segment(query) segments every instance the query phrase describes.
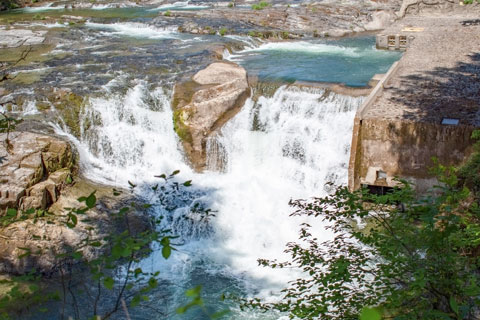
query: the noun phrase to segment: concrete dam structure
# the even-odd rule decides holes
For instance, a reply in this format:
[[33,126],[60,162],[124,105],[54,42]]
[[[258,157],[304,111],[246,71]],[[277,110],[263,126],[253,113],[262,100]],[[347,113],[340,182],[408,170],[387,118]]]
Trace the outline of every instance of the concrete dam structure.
[[[377,47],[392,50],[403,50],[408,47],[402,58],[396,62],[377,84],[356,114],[355,118],[349,167],[349,189],[354,190],[366,185],[374,193],[383,193],[399,183],[395,178],[405,179],[413,183],[418,193],[423,193],[436,184],[437,180],[430,172],[430,168],[434,165],[433,158],[437,158],[441,165],[460,165],[471,152],[474,141],[471,137],[473,131],[480,126],[480,43],[480,37],[471,38],[470,34],[480,34],[480,25],[470,23],[463,17],[440,17],[428,18],[416,16],[404,19],[377,37]],[[476,30],[465,30],[472,27]]]

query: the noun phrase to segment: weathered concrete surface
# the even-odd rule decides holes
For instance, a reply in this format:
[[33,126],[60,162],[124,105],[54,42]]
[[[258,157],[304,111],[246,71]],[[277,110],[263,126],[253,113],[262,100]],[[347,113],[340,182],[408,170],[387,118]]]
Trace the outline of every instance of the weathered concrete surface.
[[73,165],[73,154],[69,143],[54,137],[26,132],[11,132],[9,138],[11,146],[7,146],[5,140],[7,134],[0,134],[0,210],[7,208],[20,208],[26,210],[31,208],[38,209],[45,209],[57,200],[60,191],[70,173]]
[[[467,22],[480,16],[480,6],[463,7],[457,6],[454,14],[444,15],[440,13],[429,15],[408,16],[394,26],[393,30],[416,30],[407,32],[414,34],[415,39],[400,61],[398,68],[388,81],[380,84],[372,101],[367,100],[368,105],[357,113],[352,144],[349,177],[349,188],[356,189],[362,184],[382,186],[395,186],[394,177],[407,178],[417,184],[417,190],[422,193],[436,181],[429,173],[429,169],[433,164],[431,158],[436,157],[444,164],[459,165],[470,152],[470,148],[473,142],[470,137],[473,130],[480,125],[480,55],[478,51],[480,44],[480,25]],[[458,125],[441,124],[444,118],[459,119]],[[382,177],[384,171],[386,178]]]
[[250,93],[246,70],[233,63],[217,62],[210,65],[193,76],[192,81],[176,84],[172,106],[174,111],[174,120],[175,130],[181,139],[188,158],[195,170],[202,170],[206,164],[206,139],[236,114],[243,105]]

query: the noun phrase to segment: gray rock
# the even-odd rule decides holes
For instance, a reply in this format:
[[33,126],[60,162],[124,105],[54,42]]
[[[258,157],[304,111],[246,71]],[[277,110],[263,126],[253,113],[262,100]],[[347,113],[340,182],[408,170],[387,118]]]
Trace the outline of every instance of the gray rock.
[[388,27],[394,22],[396,18],[396,14],[394,12],[388,11],[376,11],[378,12],[374,12],[371,16],[372,20],[366,24],[364,26],[365,30],[369,31],[376,30],[380,30],[384,29]]
[[0,29],[0,47],[8,47],[6,48],[18,47],[22,45],[35,45],[40,44],[44,42],[47,31],[35,31],[24,29]]

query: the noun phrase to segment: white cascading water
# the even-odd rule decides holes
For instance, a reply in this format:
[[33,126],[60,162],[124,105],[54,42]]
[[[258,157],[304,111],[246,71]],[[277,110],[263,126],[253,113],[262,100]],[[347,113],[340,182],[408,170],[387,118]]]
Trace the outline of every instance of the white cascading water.
[[[339,95],[317,88],[280,87],[271,98],[260,97],[257,103],[248,100],[242,110],[222,128],[218,135],[209,141],[209,168],[224,167],[221,172],[211,170],[201,174],[193,172],[185,163],[178,139],[174,133],[168,95],[163,89],[148,90],[147,84],[141,81],[130,83],[130,89],[124,94],[115,93],[114,87],[128,86],[124,78],[105,87],[105,98],[91,98],[83,116],[82,127],[87,127],[78,141],[72,137],[80,151],[83,170],[88,177],[101,182],[127,187],[127,181],[148,182],[155,181],[153,175],[180,169],[180,180],[193,180],[194,186],[203,191],[190,196],[201,198],[213,209],[218,211],[211,221],[212,236],[203,239],[197,235],[166,262],[156,253],[146,263],[156,269],[161,263],[163,272],[180,279],[190,272],[196,256],[206,257],[223,272],[259,285],[260,294],[266,296],[292,278],[294,271],[288,269],[281,272],[257,266],[257,258],[283,258],[284,244],[297,238],[299,219],[289,217],[291,211],[288,200],[325,195],[325,183],[345,184],[347,180],[347,169],[354,113],[363,99]],[[321,237],[328,237],[320,223],[317,229]]]
[[[362,99],[343,96],[327,92],[323,89],[314,89],[291,87],[282,87],[270,98],[261,97],[256,105],[249,100],[241,112],[222,129],[215,142],[208,145],[212,148],[209,164],[217,164],[220,157],[225,172],[222,176],[223,185],[218,192],[220,203],[220,213],[215,221],[217,234],[222,235],[218,250],[219,257],[228,252],[232,268],[239,272],[247,271],[249,275],[258,279],[273,279],[281,277],[279,284],[291,279],[289,274],[258,267],[255,260],[260,257],[273,259],[280,258],[287,242],[297,239],[300,220],[288,217],[292,210],[287,204],[290,199],[305,198],[326,195],[325,185],[328,181],[338,185],[347,183],[347,167],[354,114]],[[319,223],[319,237],[329,237]]]

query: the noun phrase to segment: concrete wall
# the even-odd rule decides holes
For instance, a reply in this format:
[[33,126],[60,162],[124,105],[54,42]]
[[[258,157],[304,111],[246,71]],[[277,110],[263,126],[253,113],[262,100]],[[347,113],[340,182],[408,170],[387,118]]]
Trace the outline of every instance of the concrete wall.
[[409,47],[411,43],[414,39],[414,36],[405,34],[378,34],[376,37],[376,45],[377,49],[396,50],[405,51]]
[[353,130],[349,168],[349,190],[359,189],[362,184],[368,185],[393,187],[397,183],[394,178],[407,179],[416,185],[417,192],[423,193],[437,183],[436,179],[428,172],[433,165],[432,158],[437,157],[442,165],[460,165],[471,152],[473,142],[471,135],[475,127],[467,125],[445,125],[438,123],[414,121],[402,119],[389,119],[381,117],[365,117],[366,111],[377,102],[377,97],[382,94],[385,83],[394,76],[401,62],[396,62],[379,82],[358,110],[355,117]]
[[394,176],[409,180],[415,184],[418,192],[424,192],[435,184],[436,180],[428,171],[433,165],[432,157],[436,157],[442,165],[457,165],[463,162],[466,156],[470,154],[473,142],[471,137],[474,127],[461,125],[455,126],[421,122],[416,122],[401,120],[391,120],[370,118],[360,120],[356,123],[357,135],[354,148],[355,157],[351,163],[350,189],[358,189],[362,184],[380,186],[395,186]]

